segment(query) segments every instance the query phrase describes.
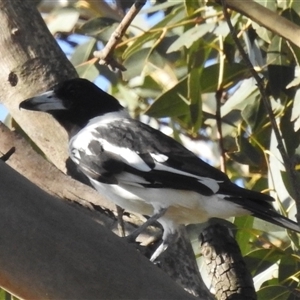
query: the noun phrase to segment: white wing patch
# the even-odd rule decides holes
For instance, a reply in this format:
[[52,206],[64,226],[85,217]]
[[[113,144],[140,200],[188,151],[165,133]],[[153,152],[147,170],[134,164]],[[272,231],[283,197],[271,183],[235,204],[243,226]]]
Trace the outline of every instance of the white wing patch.
[[219,183],[224,182],[222,181],[218,181],[207,177],[203,177],[199,176],[186,172],[170,167],[169,167],[159,163],[155,165],[154,169],[161,171],[166,171],[168,172],[182,175],[198,179],[199,182],[205,185],[210,189],[211,189],[213,193],[216,193],[219,189]]
[[218,183],[223,182],[221,181],[217,181],[213,179],[205,177],[197,177],[202,179],[197,180],[201,183],[205,185],[209,188],[215,193],[217,193],[219,189],[220,188]]
[[104,150],[115,154],[120,156],[127,164],[141,171],[147,172],[151,170],[151,169],[144,161],[139,155],[139,154],[134,151],[130,150],[131,149],[116,146],[109,143],[105,140],[101,139],[99,139],[99,141],[102,145]]
[[168,156],[164,155],[165,154],[150,153],[151,157],[156,161],[160,163],[166,162],[168,160]]

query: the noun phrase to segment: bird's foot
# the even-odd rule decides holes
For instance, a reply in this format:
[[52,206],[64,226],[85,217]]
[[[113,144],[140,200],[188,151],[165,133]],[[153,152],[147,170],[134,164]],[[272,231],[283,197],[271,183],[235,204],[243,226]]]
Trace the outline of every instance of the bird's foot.
[[130,243],[131,243],[135,242],[137,237],[149,226],[150,226],[167,212],[167,208],[163,208],[159,210],[159,212],[150,217],[147,221],[138,228],[132,232],[132,233],[125,237],[126,240]]
[[175,232],[171,233],[168,234],[166,238],[161,244],[155,251],[152,255],[150,259],[151,262],[159,263],[159,261],[157,261],[157,258],[166,251],[168,247],[174,245],[172,244],[176,243],[179,237],[180,233],[176,230]]

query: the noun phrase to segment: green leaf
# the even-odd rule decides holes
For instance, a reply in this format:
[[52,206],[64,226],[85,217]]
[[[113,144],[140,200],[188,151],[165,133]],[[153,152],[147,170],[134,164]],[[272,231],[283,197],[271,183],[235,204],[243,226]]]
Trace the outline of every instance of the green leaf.
[[96,64],[96,60],[88,61],[93,57],[93,53],[96,49],[96,43],[97,43],[95,39],[91,38],[89,41],[78,46],[76,48],[70,60],[75,67],[79,77],[85,78],[91,80],[89,81],[94,81],[97,77],[99,74],[98,66]]
[[[300,26],[300,17],[296,12],[295,10],[291,8],[288,8],[286,9],[280,14],[284,17],[289,20],[293,23],[299,26]],[[295,2],[299,2],[297,1],[292,1]]]
[[267,56],[267,63],[268,65],[272,65],[289,66],[289,58],[288,53],[290,52],[287,45],[286,46],[286,41],[282,38],[276,35],[272,38],[271,43],[268,49]]
[[76,33],[83,34],[93,37],[104,42],[107,42],[119,24],[119,22],[113,19],[105,17],[99,17],[90,20],[84,23],[81,27],[76,30]]
[[179,5],[181,6],[177,7],[174,9],[166,16],[159,22],[153,26],[150,30],[158,29],[162,29],[166,27],[166,26],[170,26],[175,24],[186,19],[187,19],[184,9],[183,5]]
[[87,80],[93,81],[99,76],[99,72],[98,68],[95,63],[90,63],[88,62],[84,64],[76,67],[76,71],[77,71],[79,77],[89,79]]
[[[146,114],[157,118],[169,116],[170,117],[177,117],[189,114],[190,112],[188,105],[183,99],[188,99],[187,77],[182,79],[179,83],[156,99],[152,105],[146,110]],[[194,85],[195,84],[199,84],[200,86],[201,93],[206,93],[215,92],[217,88],[218,84],[218,78],[219,66],[220,65],[216,64],[203,69],[199,81],[195,81]],[[236,80],[241,79],[241,77],[248,75],[248,70],[244,65],[238,64],[225,64],[224,69],[224,77],[223,84],[224,88],[229,88],[236,83]]]
[[[225,63],[224,68],[222,87],[225,89],[227,89],[231,87],[241,80],[245,78],[249,77],[249,70],[245,65],[236,63],[231,64]],[[220,68],[219,64],[215,64],[205,68],[202,73],[201,80],[200,84],[202,93],[208,93],[217,91],[218,85],[218,77]]]
[[142,74],[142,72],[145,66],[145,64],[151,52],[151,48],[143,48],[137,52],[132,56],[125,60],[123,64],[127,70],[123,73],[123,79],[128,80]]
[[174,117],[187,114],[189,111],[188,104],[183,101],[181,97],[186,98],[187,92],[187,79],[185,78],[179,82],[179,83],[169,90],[161,95],[144,113],[148,115],[157,118],[169,116],[167,117]]
[[295,132],[294,129],[294,124],[290,121],[293,108],[290,105],[285,108],[284,113],[281,118],[280,121],[280,128],[281,132],[288,155],[291,157],[295,154],[296,149],[299,149],[300,141],[300,137],[299,132]]
[[223,117],[229,114],[234,110],[242,110],[248,105],[256,101],[257,101],[257,97],[259,94],[257,87],[253,78],[249,78],[251,79],[244,80],[239,87],[234,93],[226,102],[221,108],[221,113],[222,117]]
[[[272,38],[274,34],[270,31],[254,22],[252,22],[253,29],[256,30],[257,35],[263,40],[267,42],[268,43],[270,43]],[[274,12],[276,12],[277,6],[276,0],[260,0],[259,3],[260,4],[264,6],[270,10]]]
[[199,1],[197,0],[187,0],[189,1],[184,1],[185,7],[185,8],[187,15],[192,15],[198,8],[199,10]]
[[293,103],[291,118],[291,121],[294,122],[294,130],[295,132],[299,130],[300,128],[300,90],[297,90]]
[[161,32],[156,32],[152,33],[146,33],[144,34],[140,37],[135,40],[132,45],[129,46],[125,51],[122,56],[122,58],[126,60],[127,59],[132,55],[138,51],[142,48],[146,48],[145,45],[148,42],[152,40],[156,40],[161,34]]
[[0,300],[17,300],[19,299],[13,296],[9,293],[3,289],[0,288]]
[[151,48],[144,48],[135,53],[135,54],[124,61],[124,66],[126,67],[127,71],[123,73],[123,79],[128,80],[137,76],[139,76],[143,74],[144,76],[150,73],[156,69],[162,68],[165,64],[165,61],[161,55],[156,51]]
[[266,249],[261,249],[255,250],[247,254],[244,258],[245,262],[253,277],[261,273],[277,262],[285,255],[284,252],[278,250],[277,248],[273,247],[274,248]]
[[286,300],[288,299],[290,295],[290,291],[289,290],[287,287],[279,286],[268,286],[259,290],[257,293],[258,300]]
[[236,217],[234,221],[234,223],[239,230],[238,230],[236,236],[235,234],[235,238],[238,244],[243,255],[245,255],[250,252],[252,248],[251,241],[253,240],[254,234],[252,229],[253,227],[254,217],[252,216],[244,216],[242,217]]
[[83,63],[92,58],[93,58],[93,53],[96,49],[97,40],[91,38],[89,41],[79,45],[80,46],[77,46],[70,60],[71,62],[75,67]]
[[47,19],[47,26],[51,33],[54,34],[58,32],[68,32],[66,33],[72,32],[74,27],[78,21],[80,14],[75,8],[68,7],[65,7],[57,9],[50,13],[49,17]]
[[146,14],[147,14],[159,11],[164,10],[171,7],[180,5],[181,7],[183,3],[175,1],[171,1],[173,2],[168,2],[157,4],[145,9],[143,9],[141,13]]
[[198,40],[207,33],[211,31],[215,28],[215,24],[213,23],[206,23],[199,25],[192,28],[183,33],[174,43],[172,43],[166,53],[170,53],[178,50],[182,47],[185,46],[186,48],[190,48],[194,42]]
[[[278,277],[280,282],[286,281],[289,277],[292,277],[300,279],[299,277],[300,263],[299,256],[293,255],[291,254],[291,250],[290,248],[285,251],[287,253],[282,258],[279,265],[279,273]],[[290,285],[292,281],[296,279],[291,279],[286,282],[286,285]]]
[[211,49],[203,47],[199,41],[194,43],[192,47],[189,50],[188,59],[188,63],[189,73],[187,79],[187,100],[189,107],[189,114],[186,119],[184,126],[192,129],[192,133],[196,133],[202,124],[202,120],[203,116],[202,111],[202,104],[201,85],[200,85],[202,74],[204,70],[204,66],[207,59],[211,50]]

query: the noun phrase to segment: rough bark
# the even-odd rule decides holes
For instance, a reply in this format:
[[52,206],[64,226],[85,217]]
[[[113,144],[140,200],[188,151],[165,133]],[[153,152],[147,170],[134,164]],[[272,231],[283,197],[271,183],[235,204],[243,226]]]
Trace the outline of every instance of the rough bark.
[[141,255],[132,247],[90,218],[59,200],[54,198],[35,186],[0,160],[0,237],[1,241],[0,254],[0,285],[15,295],[23,299],[187,299],[194,299],[162,272]]
[[216,298],[211,294],[203,281],[201,276],[199,270],[194,252],[188,235],[184,226],[181,226],[179,233],[179,239],[174,245],[170,245],[165,252],[158,258],[159,262],[159,266],[175,281],[183,287],[193,295],[201,299],[212,300]]
[[68,155],[66,146],[67,140],[67,134],[49,115],[19,110],[19,103],[23,100],[31,96],[46,90],[56,83],[69,78],[77,77],[76,71],[68,60],[55,41],[46,26],[41,16],[31,1],[15,0],[0,0],[0,51],[1,55],[0,74],[0,97],[1,101],[8,109],[17,122],[45,154],[47,158],[61,170],[65,171],[65,161]]
[[219,300],[256,300],[257,298],[255,291],[251,274],[249,273],[247,269],[239,248],[236,242],[226,227],[219,224],[215,224],[206,228],[200,235],[201,252],[205,260],[209,274],[212,278],[212,285],[216,292],[216,298]]

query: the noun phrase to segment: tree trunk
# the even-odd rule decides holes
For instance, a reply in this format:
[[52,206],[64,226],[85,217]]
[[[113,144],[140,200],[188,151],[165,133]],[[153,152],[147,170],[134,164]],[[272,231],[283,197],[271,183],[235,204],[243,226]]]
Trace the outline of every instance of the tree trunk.
[[19,110],[19,103],[23,100],[29,97],[46,90],[54,84],[66,79],[77,77],[77,73],[57,44],[50,33],[43,20],[40,14],[32,3],[27,0],[0,0],[0,51],[1,55],[0,74],[0,96],[1,102],[5,105],[19,125],[24,129],[29,136],[45,154],[47,158],[61,170],[65,171],[65,161],[68,156],[66,144],[67,142],[67,134],[49,115]]

